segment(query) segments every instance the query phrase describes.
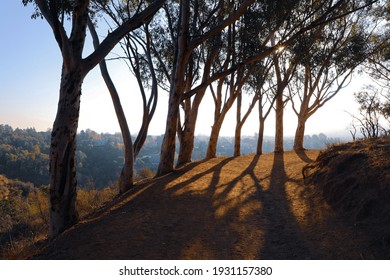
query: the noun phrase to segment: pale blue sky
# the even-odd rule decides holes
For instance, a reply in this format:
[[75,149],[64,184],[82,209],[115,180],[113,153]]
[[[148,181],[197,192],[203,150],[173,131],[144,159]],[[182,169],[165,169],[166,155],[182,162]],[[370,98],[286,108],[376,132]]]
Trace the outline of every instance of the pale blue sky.
[[[43,19],[31,20],[32,6],[24,7],[20,0],[2,0],[0,14],[0,124],[9,124],[15,128],[21,128],[34,127],[38,130],[45,130],[51,127],[54,120],[57,107],[61,65],[61,58],[59,50],[48,24]],[[88,128],[101,132],[115,132],[119,130],[109,95],[96,68],[86,78],[83,85],[79,130]],[[345,131],[347,135],[347,128],[350,122],[350,117],[344,111],[353,111],[356,107],[351,94],[360,88],[359,77],[352,84],[352,88],[346,89],[338,96],[321,109],[307,122],[307,134],[313,134]],[[119,90],[131,129],[134,134],[138,128],[141,115],[139,110],[141,105],[137,85],[133,82],[127,67],[118,62],[109,62],[110,72]],[[161,92],[159,99],[160,103],[150,129],[150,134],[163,134],[166,116],[167,96],[166,92]],[[213,116],[212,99],[206,98],[201,106],[200,120],[198,122],[197,133],[207,135],[209,134]],[[235,111],[232,109],[228,116],[221,133],[223,135],[234,135]],[[286,113],[285,135],[293,135],[295,130],[295,117],[288,109]],[[256,112],[250,118],[243,130],[243,134],[252,135],[256,132],[258,126]],[[266,134],[273,135],[273,116],[271,116],[267,125]],[[91,44],[87,40],[86,47],[86,53],[91,50]]]

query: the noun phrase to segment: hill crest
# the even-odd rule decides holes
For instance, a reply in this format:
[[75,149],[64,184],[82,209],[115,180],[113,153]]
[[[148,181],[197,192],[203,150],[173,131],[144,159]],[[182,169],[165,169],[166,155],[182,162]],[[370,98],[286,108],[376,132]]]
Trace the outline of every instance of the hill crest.
[[367,241],[367,236],[358,232],[342,218],[321,198],[313,185],[303,185],[302,168],[316,159],[320,151],[307,151],[299,153],[291,152],[268,154],[260,156],[251,155],[233,158],[227,157],[192,163],[166,176],[141,183],[119,198],[115,202],[70,229],[49,244],[37,255],[32,258],[38,259],[357,259],[378,257]]

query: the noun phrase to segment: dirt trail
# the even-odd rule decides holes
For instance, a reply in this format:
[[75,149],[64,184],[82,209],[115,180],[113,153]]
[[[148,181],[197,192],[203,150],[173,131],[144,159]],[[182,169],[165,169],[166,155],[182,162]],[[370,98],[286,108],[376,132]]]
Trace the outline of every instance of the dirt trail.
[[252,155],[233,158],[220,158],[190,164],[164,177],[138,185],[128,193],[121,197],[119,203],[83,221],[63,234],[34,257],[38,259],[356,259],[372,257],[363,236],[347,225],[318,197],[310,186],[304,186],[302,176],[302,167],[316,158],[319,151],[308,151],[304,153],[287,152],[283,154],[269,154],[258,157]]

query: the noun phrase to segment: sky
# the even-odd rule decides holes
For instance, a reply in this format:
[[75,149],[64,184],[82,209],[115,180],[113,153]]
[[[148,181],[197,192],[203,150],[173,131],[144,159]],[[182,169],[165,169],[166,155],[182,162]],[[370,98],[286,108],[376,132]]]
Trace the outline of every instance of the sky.
[[[33,9],[32,5],[24,7],[21,0],[2,0],[0,14],[0,124],[8,124],[15,128],[34,128],[39,131],[45,131],[52,127],[57,109],[62,60],[60,52],[50,28],[46,21],[40,19],[32,20],[31,16]],[[91,129],[101,133],[114,133],[120,131],[109,94],[97,68],[94,68],[85,79],[82,90],[79,130]],[[305,134],[309,135],[323,133],[329,136],[349,136],[348,127],[351,122],[351,117],[347,112],[354,113],[358,107],[353,98],[353,93],[357,91],[363,86],[362,77],[356,76],[349,87],[345,89],[323,107],[308,120]],[[108,67],[121,98],[131,132],[136,133],[139,128],[142,115],[141,109],[142,105],[138,87],[124,62],[118,62],[109,61]],[[159,103],[149,131],[149,135],[160,135],[164,133],[168,101],[168,94],[160,89],[159,94]],[[196,134],[209,135],[211,130],[213,115],[213,102],[209,93],[201,104]],[[288,105],[285,111],[285,136],[294,136],[296,125],[296,117]],[[233,106],[225,121],[220,134],[225,136],[234,135],[235,123],[235,111]],[[252,114],[243,128],[242,135],[254,135],[258,129],[256,109]],[[272,112],[266,123],[265,135],[274,136],[274,113]],[[92,50],[92,44],[88,37],[86,42],[85,55],[89,54]],[[242,104],[249,104],[249,100],[244,99]],[[104,30],[98,29],[99,33],[104,34]]]

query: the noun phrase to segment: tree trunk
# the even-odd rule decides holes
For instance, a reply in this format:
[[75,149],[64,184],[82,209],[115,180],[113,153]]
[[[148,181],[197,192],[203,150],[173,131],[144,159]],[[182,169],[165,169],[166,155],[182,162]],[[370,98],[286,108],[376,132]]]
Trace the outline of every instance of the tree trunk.
[[78,214],[75,207],[76,199],[76,188],[77,184],[76,175],[76,160],[75,156],[76,144],[76,137],[78,125],[80,104],[81,87],[84,77],[80,67],[75,66],[73,70],[67,70],[63,66],[61,81],[60,92],[60,96],[56,118],[54,123],[51,137],[50,160],[50,200],[51,204],[50,211],[50,218],[49,237],[54,237],[78,221]]
[[183,165],[192,161],[192,154],[194,146],[195,135],[195,131],[197,119],[198,114],[199,106],[204,96],[205,90],[203,92],[199,92],[195,97],[192,106],[189,106],[188,110],[184,112],[189,116],[185,117],[184,130],[180,134],[180,146],[178,159],[177,166]]
[[206,155],[206,159],[208,159],[215,158],[216,156],[217,144],[224,117],[225,113],[222,117],[222,114],[220,118],[212,127],[212,129],[209,140],[208,147]]
[[176,144],[176,134],[177,130],[178,114],[180,97],[176,94],[174,94],[171,99],[169,103],[168,113],[166,123],[166,127],[161,149],[160,157],[160,161],[158,169],[156,173],[156,177],[161,176],[173,171],[174,169],[174,160]]
[[278,91],[276,98],[276,106],[275,110],[276,116],[275,139],[275,146],[274,151],[277,152],[282,152],[284,151],[283,144],[283,118],[284,110],[283,93],[282,91]]
[[239,123],[237,126],[236,124],[235,134],[234,151],[234,157],[237,157],[241,155],[240,151],[241,149],[241,133],[242,127]]
[[179,107],[181,100],[181,95],[183,92],[185,86],[184,81],[185,71],[190,54],[188,51],[188,35],[190,7],[189,1],[180,1],[179,34],[176,45],[172,79],[170,90],[169,104],[165,133],[162,144],[160,156],[160,162],[156,174],[157,177],[168,173],[174,171],[174,160],[175,152],[177,127],[179,114]]
[[178,159],[177,163],[177,167],[183,165],[192,161],[192,154],[194,146],[194,142],[195,136],[194,137],[195,126],[187,126],[185,130],[182,133],[182,135],[180,139],[180,146]]
[[[131,138],[131,134],[127,122],[121,103],[119,95],[113,82],[109,74],[105,60],[104,58],[99,64],[101,74],[108,89],[112,100],[117,118],[119,123],[124,144],[125,148],[124,161],[124,165],[121,172],[120,176],[118,180],[119,193],[123,193],[130,189],[133,184],[133,176],[134,156],[133,143]],[[98,36],[94,27],[90,19],[88,17],[88,25],[91,35],[93,39],[93,43],[95,50],[97,49],[100,44]]]
[[235,136],[234,145],[234,157],[236,157],[240,156],[241,142],[241,131],[242,127],[241,120],[241,111],[242,95],[238,93],[237,100],[236,120]]
[[260,118],[259,121],[259,127],[258,136],[257,147],[256,154],[259,155],[263,154],[263,147],[262,149],[263,144],[264,134],[265,118]]
[[298,123],[295,135],[294,144],[293,148],[297,151],[302,150],[304,150],[303,144],[304,140],[305,127],[306,119],[301,116],[298,116]]

